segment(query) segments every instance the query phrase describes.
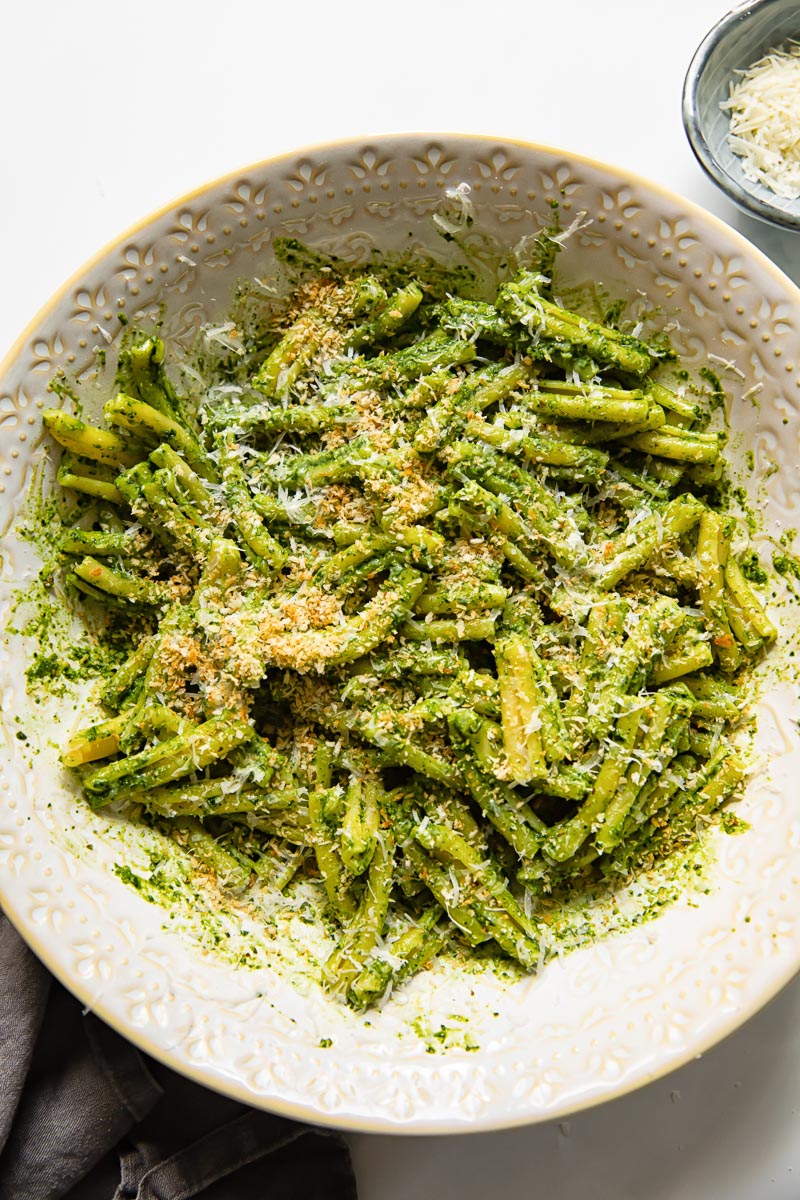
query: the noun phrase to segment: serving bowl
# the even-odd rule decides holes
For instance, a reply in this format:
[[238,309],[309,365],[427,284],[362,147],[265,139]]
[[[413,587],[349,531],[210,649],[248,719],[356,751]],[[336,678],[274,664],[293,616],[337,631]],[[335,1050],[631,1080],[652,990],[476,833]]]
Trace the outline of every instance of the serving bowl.
[[[191,907],[150,905],[115,874],[116,865],[148,861],[147,836],[85,807],[59,766],[57,746],[75,719],[71,697],[35,705],[25,686],[31,645],[6,628],[1,654],[3,746],[0,815],[0,896],[8,914],[43,961],[86,1005],[152,1055],[207,1085],[254,1105],[318,1123],[381,1132],[453,1132],[504,1127],[554,1117],[623,1093],[687,1061],[730,1032],[778,991],[800,966],[798,905],[800,822],[794,786],[800,762],[798,690],[791,658],[799,623],[790,605],[758,701],[754,775],[737,810],[751,825],[744,837],[710,836],[706,868],[657,919],[586,946],[525,979],[444,964],[422,974],[378,1011],[359,1016],[323,995],[307,966],[313,935],[267,941],[236,911],[195,920]],[[159,324],[168,344],[188,344],[202,323],[224,318],[239,279],[270,276],[274,238],[290,236],[361,262],[375,249],[433,255],[448,263],[458,253],[488,271],[506,251],[550,222],[555,201],[564,227],[574,226],[559,258],[560,279],[594,283],[612,296],[648,297],[689,370],[714,365],[728,390],[731,467],[762,522],[755,539],[763,557],[796,520],[800,491],[800,293],[772,264],[736,233],[690,203],[627,173],[559,150],[507,141],[444,135],[407,135],[321,147],[261,163],[201,188],[130,230],[71,279],[24,333],[3,366],[0,388],[4,628],[20,588],[34,581],[40,560],[24,532],[25,502],[51,468],[40,420],[47,383],[59,369],[80,388],[91,413],[98,359],[114,358],[122,313],[131,324]],[[454,246],[447,212],[464,192],[467,184],[474,222]]]
[[737,77],[735,72],[746,70],[770,51],[800,36],[800,11],[794,0],[746,0],[729,12],[708,32],[691,60],[684,82],[682,101],[682,115],[685,132],[701,167],[716,185],[742,210],[770,224],[794,230],[800,229],[800,200],[781,197],[759,182],[746,178],[741,158],[734,154],[728,143],[729,116],[719,106],[728,99],[730,85]]

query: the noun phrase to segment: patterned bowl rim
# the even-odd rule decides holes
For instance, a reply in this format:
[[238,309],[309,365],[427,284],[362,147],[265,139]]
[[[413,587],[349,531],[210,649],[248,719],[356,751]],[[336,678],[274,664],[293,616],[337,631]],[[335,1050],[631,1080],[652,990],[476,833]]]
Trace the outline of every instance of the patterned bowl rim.
[[[800,954],[755,997],[676,1053],[666,1055],[659,1065],[604,1089],[602,1093],[569,1099],[547,1111],[536,1111],[512,1117],[501,1115],[464,1122],[430,1119],[423,1125],[416,1121],[398,1125],[380,1117],[371,1119],[348,1114],[343,1119],[320,1110],[313,1104],[300,1104],[284,1098],[259,1097],[234,1078],[208,1072],[204,1065],[195,1066],[141,1028],[130,1027],[113,1009],[113,1003],[91,994],[91,989],[57,960],[6,896],[0,880],[0,907],[41,962],[90,1011],[146,1054],[185,1077],[250,1107],[260,1108],[300,1122],[357,1133],[432,1136],[499,1131],[557,1119],[618,1099],[661,1079],[699,1057],[733,1033],[784,990],[800,970]],[[163,216],[213,190],[224,187],[242,175],[290,164],[305,157],[339,151],[356,151],[366,143],[392,148],[414,139],[439,139],[473,146],[502,145],[553,158],[561,158],[639,186],[675,205],[732,241],[794,297],[800,310],[800,288],[746,237],[706,209],[669,188],[625,168],[555,146],[499,135],[418,130],[344,138],[311,144],[258,160],[211,179],[163,204],[113,238],[72,273],[25,326],[0,362],[0,378],[4,377],[32,335],[66,295],[90,271],[127,242]]]

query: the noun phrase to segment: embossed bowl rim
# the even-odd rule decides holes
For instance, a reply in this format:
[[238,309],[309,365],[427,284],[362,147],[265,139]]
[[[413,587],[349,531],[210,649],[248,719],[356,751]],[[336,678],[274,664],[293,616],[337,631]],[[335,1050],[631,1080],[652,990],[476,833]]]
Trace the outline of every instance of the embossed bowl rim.
[[[7,894],[0,877],[0,906],[32,950],[57,979],[95,1014],[146,1053],[185,1076],[246,1105],[260,1107],[295,1120],[357,1132],[408,1135],[478,1132],[513,1128],[569,1115],[630,1093],[661,1078],[698,1057],[731,1034],[780,993],[800,969],[800,946],[765,988],[740,1008],[717,1022],[706,1034],[691,1041],[678,1053],[666,1053],[656,1067],[648,1068],[594,1093],[511,1118],[497,1112],[470,1122],[430,1119],[399,1124],[385,1118],[341,1117],[310,1104],[300,1104],[278,1097],[260,1097],[237,1080],[196,1065],[147,1031],[126,1023],[110,1003],[95,995],[90,984],[83,982],[45,941]],[[721,219],[667,187],[631,171],[570,150],[511,137],[424,130],[341,139],[313,144],[255,161],[207,181],[156,208],[109,241],[70,275],[22,330],[0,362],[0,378],[4,377],[32,334],[75,285],[95,266],[154,222],[212,190],[234,183],[241,176],[335,151],[360,151],[364,146],[389,148],[414,139],[499,147],[507,146],[602,172],[622,183],[636,185],[658,196],[731,242],[746,259],[754,260],[788,294],[800,312],[800,290],[767,256]]]

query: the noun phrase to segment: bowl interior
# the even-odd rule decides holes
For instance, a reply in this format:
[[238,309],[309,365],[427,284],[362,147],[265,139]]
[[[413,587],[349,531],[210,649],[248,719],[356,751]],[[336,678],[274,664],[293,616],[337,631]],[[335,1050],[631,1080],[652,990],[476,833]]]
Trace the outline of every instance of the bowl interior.
[[[760,769],[741,811],[752,826],[746,837],[718,839],[710,894],[683,898],[655,920],[554,961],[540,975],[516,981],[434,967],[374,1019],[335,1008],[310,982],[303,990],[278,969],[276,938],[255,966],[237,966],[199,951],[179,912],[173,923],[114,874],[115,863],[148,862],[149,848],[73,799],[58,761],[59,724],[44,711],[32,729],[25,654],[6,629],[0,640],[0,793],[0,900],[43,961],[95,1012],[161,1061],[242,1101],[324,1124],[375,1131],[436,1132],[486,1129],[553,1117],[629,1090],[701,1053],[774,995],[800,965],[796,854],[800,836],[793,785],[800,770],[800,701],[791,664],[758,708]],[[256,165],[208,186],[142,223],[80,272],[31,327],[0,373],[0,530],[3,536],[0,623],[10,619],[12,594],[38,567],[20,521],[29,484],[46,457],[40,414],[48,381],[59,367],[78,383],[91,414],[98,343],[111,368],[121,310],[136,324],[159,325],[172,348],[193,342],[199,322],[224,316],[240,279],[270,276],[275,236],[295,237],[360,262],[375,248],[448,256],[454,249],[432,217],[450,213],[461,184],[469,185],[475,220],[462,241],[472,267],[492,273],[498,255],[534,236],[559,203],[564,226],[575,225],[558,263],[563,279],[600,285],[612,295],[643,298],[674,331],[675,346],[690,371],[715,362],[730,400],[730,456],[752,508],[763,515],[765,559],[782,531],[800,525],[800,307],[797,290],[745,240],[684,200],[603,165],[547,148],[445,135],[399,135],[370,142],[327,146]],[[787,613],[787,636],[800,637],[800,610]],[[64,734],[75,719],[58,704]],[[18,739],[22,721],[31,740]]]
[[745,70],[769,51],[800,37],[800,7],[792,0],[761,0],[761,2],[731,13],[708,36],[689,72],[685,98],[684,119],[691,142],[703,166],[734,201],[751,214],[768,221],[793,228],[800,227],[800,201],[780,197],[760,183],[752,181],[745,176],[741,159],[734,154],[728,144],[729,117],[719,106],[728,98],[731,82],[736,72]]

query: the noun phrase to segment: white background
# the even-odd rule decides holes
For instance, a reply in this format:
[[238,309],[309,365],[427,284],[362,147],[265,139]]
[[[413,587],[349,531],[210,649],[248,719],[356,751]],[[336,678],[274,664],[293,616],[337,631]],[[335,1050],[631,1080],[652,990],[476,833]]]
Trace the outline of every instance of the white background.
[[[139,0],[135,4],[33,0],[0,1],[0,357],[55,288],[95,251],[145,214],[205,181],[261,158],[320,141],[407,130],[456,131],[510,136],[559,146],[625,167],[683,193],[733,224],[800,282],[800,235],[774,232],[737,213],[702,175],[685,141],[680,120],[680,85],[695,46],[727,7],[724,0],[460,0],[305,0],[298,2]],[[703,1059],[623,1099],[563,1121],[504,1133],[433,1139],[354,1136],[351,1141],[362,1200],[478,1200],[498,1196],[570,1200],[796,1200],[800,1195],[800,981],[795,981],[772,1005]]]

